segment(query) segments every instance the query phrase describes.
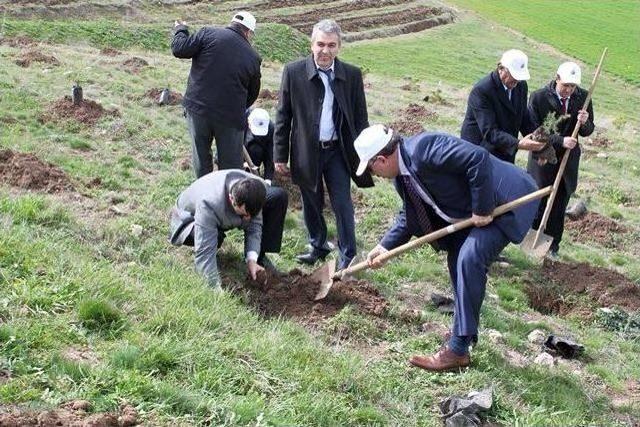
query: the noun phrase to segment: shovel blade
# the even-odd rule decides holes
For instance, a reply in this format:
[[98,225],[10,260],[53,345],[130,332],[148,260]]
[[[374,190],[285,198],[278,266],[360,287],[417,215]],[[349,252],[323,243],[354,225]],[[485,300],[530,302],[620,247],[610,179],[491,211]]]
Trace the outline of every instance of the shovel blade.
[[320,283],[318,292],[314,298],[314,302],[325,298],[333,285],[334,282],[333,277],[335,273],[336,261],[333,259],[327,262],[320,267],[311,274],[310,277],[312,280]]
[[521,249],[530,256],[537,258],[543,258],[547,253],[553,241],[553,237],[547,235],[543,233],[541,233],[536,243],[536,238],[537,230],[531,229],[529,231],[520,245]]

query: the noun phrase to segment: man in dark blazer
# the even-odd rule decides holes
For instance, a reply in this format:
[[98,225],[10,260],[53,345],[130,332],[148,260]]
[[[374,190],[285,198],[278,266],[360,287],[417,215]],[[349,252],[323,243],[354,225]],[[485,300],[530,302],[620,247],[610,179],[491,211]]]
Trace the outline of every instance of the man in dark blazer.
[[[528,89],[526,81],[530,77],[528,69],[528,58],[522,51],[513,49],[504,52],[495,70],[476,83],[469,95],[465,117],[461,129],[461,139],[474,143],[483,147],[492,154],[502,160],[513,163],[518,149],[536,151],[543,148],[544,144],[534,141],[527,137],[536,128],[530,118],[527,107],[527,97]],[[519,132],[525,137],[518,141]]]
[[287,194],[283,189],[267,185],[261,178],[241,170],[225,170],[210,173],[198,179],[180,194],[170,216],[170,242],[174,245],[195,246],[195,263],[196,271],[203,275],[208,284],[215,289],[220,289],[220,278],[216,259],[217,251],[224,239],[225,231],[234,228],[240,228],[244,230],[245,257],[249,274],[255,280],[259,272],[266,268],[275,270],[265,253],[279,252],[287,206]]
[[367,173],[361,176],[354,175],[359,160],[352,144],[358,133],[369,125],[362,76],[360,69],[336,59],[341,46],[341,29],[334,20],[322,20],[314,26],[311,44],[312,56],[285,65],[283,73],[275,125],[274,144],[274,159],[276,171],[285,175],[291,173],[293,182],[301,188],[304,220],[308,231],[311,250],[297,257],[301,263],[312,264],[319,259],[324,259],[330,250],[327,240],[327,227],[322,212],[324,200],[323,178],[327,187],[336,221],[340,256],[338,268],[346,267],[356,254],[355,222],[350,187],[351,178],[360,187],[373,186],[372,177]]
[[[559,66],[555,79],[546,86],[532,93],[529,105],[530,114],[535,123],[540,125],[550,113],[554,115],[556,119],[566,114],[570,117],[560,122],[556,133],[551,135],[550,142],[555,149],[558,162],[553,165],[548,163],[540,164],[530,153],[527,169],[540,187],[552,185],[559,170],[560,162],[567,149],[571,150],[568,159],[564,173],[547,223],[544,232],[554,238],[550,247],[550,257],[557,257],[564,229],[564,221],[565,213],[570,197],[575,191],[577,186],[579,163],[581,152],[577,139],[571,137],[573,130],[578,122],[580,123],[579,136],[589,136],[594,131],[593,112],[592,103],[588,105],[587,110],[582,109],[587,96],[588,92],[578,86],[581,80],[581,71],[579,66],[572,62],[565,62]],[[538,229],[545,209],[548,198],[544,198],[541,202],[538,214],[534,221],[533,228]]]
[[245,111],[258,97],[261,76],[260,71],[261,58],[249,43],[254,34],[256,23],[255,18],[249,12],[237,12],[227,28],[204,27],[191,36],[185,22],[176,21],[171,49],[175,57],[192,59],[191,69],[183,102],[188,127],[192,142],[192,163],[197,178],[213,171],[213,160],[211,150],[212,142],[215,138],[218,169],[243,168],[242,146],[246,121]]
[[380,124],[364,130],[354,143],[360,158],[358,174],[369,170],[374,175],[394,180],[395,187],[403,201],[403,207],[392,226],[377,245],[368,255],[368,264],[375,269],[382,265],[377,256],[409,241],[412,236],[421,236],[435,230],[471,217],[476,227],[455,232],[437,241],[437,248],[447,251],[447,262],[455,299],[455,309],[451,335],[446,346],[432,356],[413,356],[409,362],[415,366],[432,371],[453,370],[470,365],[469,344],[477,339],[480,310],[484,298],[488,266],[509,242],[520,243],[529,230],[537,209],[538,201],[531,202],[494,219],[491,215],[494,208],[537,190],[536,184],[526,172],[489,154],[486,150],[453,136],[442,133],[422,133],[406,140]]

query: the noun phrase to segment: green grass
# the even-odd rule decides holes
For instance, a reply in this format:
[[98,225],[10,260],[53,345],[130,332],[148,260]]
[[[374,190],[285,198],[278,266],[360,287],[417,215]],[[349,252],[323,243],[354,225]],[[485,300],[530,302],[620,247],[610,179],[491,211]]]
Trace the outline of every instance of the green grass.
[[539,41],[547,43],[563,52],[589,64],[593,67],[598,63],[603,48],[608,46],[609,52],[606,61],[606,69],[627,81],[640,86],[640,34],[637,30],[640,26],[640,3],[635,0],[593,1],[568,0],[560,3],[553,0],[525,1],[521,0],[508,2],[492,0],[451,0],[452,3],[477,12],[484,17],[515,29]]
[[[106,46],[111,32],[100,34],[101,22],[23,21],[36,38],[60,37],[60,45],[42,46],[64,64],[43,73],[42,67],[20,68],[12,62],[20,51],[0,44],[0,116],[17,118],[0,132],[0,147],[33,153],[61,167],[71,178],[78,192],[52,196],[0,186],[0,369],[8,369],[13,377],[0,384],[0,403],[50,408],[76,398],[90,400],[94,411],[113,411],[125,400],[135,406],[149,425],[373,425],[440,426],[438,403],[444,397],[494,385],[495,405],[488,415],[489,421],[510,425],[615,425],[622,410],[638,418],[638,409],[610,409],[608,399],[610,390],[623,391],[624,380],[639,376],[638,345],[625,324],[539,315],[528,306],[524,289],[537,267],[514,246],[506,249],[513,266],[491,274],[482,316],[482,327],[501,331],[505,342],[494,345],[483,337],[473,353],[473,368],[460,375],[435,375],[407,367],[410,354],[434,352],[442,342],[437,332],[422,327],[426,322],[448,327],[451,317],[436,312],[429,302],[429,291],[450,292],[443,254],[425,248],[407,253],[381,270],[365,272],[361,277],[374,284],[391,304],[391,314],[378,318],[366,317],[350,306],[325,322],[307,326],[286,318],[265,318],[239,294],[210,292],[194,270],[191,251],[168,246],[166,213],[178,193],[192,181],[191,171],[179,169],[179,162],[189,155],[189,142],[180,107],[159,108],[139,96],[154,87],[184,88],[189,64],[171,57],[165,46],[146,54],[133,33],[123,32],[125,54],[143,55],[151,64],[136,77],[119,68],[122,58],[101,57],[95,47]],[[460,23],[420,34],[345,46],[345,59],[368,68],[368,104],[375,120],[389,120],[398,109],[437,89],[452,105],[441,109],[433,126],[457,133],[465,98],[459,94],[490,69],[503,48],[519,43],[534,52],[534,84],[542,84],[561,59],[507,33],[496,34],[485,21],[466,17]],[[606,133],[616,142],[609,152],[611,161],[584,159],[580,188],[599,212],[618,211],[628,225],[637,229],[640,219],[636,206],[618,206],[625,195],[635,204],[638,180],[619,178],[620,169],[634,171],[637,154],[625,117],[634,113],[640,103],[637,93],[605,73],[595,113],[610,123]],[[580,375],[567,368],[514,367],[507,362],[503,349],[518,350],[531,360],[537,353],[525,339],[534,328],[571,333],[588,347],[589,360],[579,362]],[[119,110],[122,116],[100,120],[95,127],[39,122],[38,117],[52,101],[67,94],[77,75],[81,77],[86,97]],[[376,188],[359,191],[365,204],[357,226],[359,250],[374,246],[401,205],[389,182],[378,181]],[[640,276],[631,241],[620,251],[566,241],[566,257],[607,266],[615,262],[625,274]],[[283,270],[295,267],[294,257],[307,243],[299,211],[287,216],[283,252],[273,259]],[[242,233],[234,232],[225,240],[223,257],[230,267],[222,273],[226,284],[243,284]],[[263,79],[276,89],[279,65],[263,67]],[[81,362],[69,359],[69,349],[89,351],[95,361]],[[422,88],[415,94],[401,89],[409,77]],[[168,33],[151,33],[149,43],[168,42]],[[401,314],[408,308],[419,310],[418,316],[407,321]],[[287,39],[278,37],[258,49],[281,49],[275,43]],[[131,234],[133,224],[143,227],[141,236]],[[117,23],[118,28],[138,29],[138,25]],[[460,45],[469,49],[467,56],[455,53]],[[306,41],[290,51],[306,49]],[[467,66],[451,72],[462,60]]]
[[[172,30],[158,25],[144,25],[106,20],[86,21],[42,20],[38,19],[28,20],[4,19],[0,27],[0,34],[6,37],[21,36],[27,36],[33,39],[64,44],[87,44],[98,48],[135,49],[160,52],[170,52]],[[254,45],[264,59],[276,61],[289,61],[306,55],[309,50],[309,41],[307,36],[292,28],[283,24],[261,24],[254,39]],[[191,32],[197,31],[200,27],[192,27]]]

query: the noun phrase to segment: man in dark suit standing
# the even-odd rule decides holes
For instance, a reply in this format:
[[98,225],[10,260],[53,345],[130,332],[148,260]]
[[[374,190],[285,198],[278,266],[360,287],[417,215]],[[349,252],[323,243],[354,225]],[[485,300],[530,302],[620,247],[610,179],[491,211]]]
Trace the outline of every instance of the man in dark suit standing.
[[225,28],[204,27],[191,36],[185,23],[176,20],[171,48],[175,57],[192,59],[192,65],[183,102],[188,127],[192,142],[192,163],[197,178],[213,171],[213,160],[211,150],[212,142],[215,138],[218,169],[243,168],[242,146],[246,121],[245,111],[257,98],[259,92],[261,75],[260,70],[261,59],[250,43],[256,27],[255,17],[247,12],[239,12],[234,15],[229,26]]
[[[492,154],[500,159],[513,163],[518,149],[533,151],[537,151],[543,148],[544,144],[531,140],[527,136],[535,130],[535,124],[531,121],[527,108],[527,97],[528,89],[526,81],[530,77],[528,69],[528,57],[520,50],[513,49],[504,52],[495,70],[476,83],[469,95],[465,117],[461,129],[461,139],[474,143],[483,147]],[[525,137],[518,141],[519,132]]]
[[293,182],[301,188],[304,220],[308,231],[311,250],[297,257],[301,263],[312,264],[319,259],[324,259],[330,250],[327,240],[327,227],[322,212],[324,200],[323,178],[327,187],[336,221],[340,256],[338,267],[345,268],[356,254],[355,222],[350,187],[351,178],[360,187],[373,186],[372,178],[367,172],[361,176],[354,175],[359,160],[352,144],[358,133],[369,125],[362,76],[360,69],[336,59],[341,46],[341,29],[334,20],[322,20],[314,26],[311,39],[312,56],[285,65],[283,73],[275,125],[274,144],[274,159],[276,171],[284,175],[291,173]]
[[[566,149],[571,150],[569,155],[564,173],[544,232],[554,238],[550,247],[550,257],[558,257],[558,252],[564,229],[564,218],[569,199],[576,189],[581,151],[576,139],[571,136],[576,123],[580,123],[579,136],[588,136],[594,131],[593,112],[592,103],[588,105],[587,110],[581,110],[589,92],[577,86],[581,83],[581,71],[579,66],[573,62],[565,62],[559,66],[555,79],[546,86],[532,93],[529,105],[530,114],[535,123],[542,124],[550,112],[557,118],[567,114],[568,118],[560,122],[558,132],[550,136],[550,141],[556,152],[557,160],[562,159]],[[560,160],[555,164],[540,164],[530,153],[527,169],[540,187],[552,185],[559,170]],[[539,228],[548,198],[544,198],[541,203],[538,214],[533,225],[534,230]]]
[[469,365],[470,359],[468,349],[471,342],[477,340],[480,310],[484,298],[488,266],[509,242],[520,243],[528,232],[537,210],[537,200],[495,218],[490,215],[495,207],[538,190],[533,179],[523,170],[488,154],[485,149],[445,133],[424,133],[405,139],[380,125],[375,125],[362,132],[354,144],[360,159],[357,174],[369,170],[375,175],[393,180],[396,188],[403,201],[403,207],[392,226],[368,256],[369,266],[376,268],[382,265],[377,256],[409,241],[412,236],[421,236],[435,230],[471,217],[476,227],[460,230],[437,241],[435,246],[447,252],[447,262],[455,299],[455,309],[451,335],[446,346],[432,356],[413,356],[409,362],[415,366],[432,371],[455,370]]

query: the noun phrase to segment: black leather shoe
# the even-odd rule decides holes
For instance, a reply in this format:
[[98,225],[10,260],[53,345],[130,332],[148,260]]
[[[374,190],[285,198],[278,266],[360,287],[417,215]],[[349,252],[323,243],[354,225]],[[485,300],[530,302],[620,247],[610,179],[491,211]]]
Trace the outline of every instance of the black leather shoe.
[[300,263],[311,265],[317,261],[326,259],[327,253],[323,253],[318,251],[312,250],[313,251],[296,256],[297,261]]

